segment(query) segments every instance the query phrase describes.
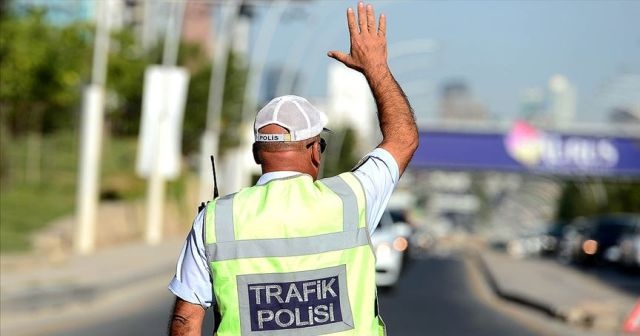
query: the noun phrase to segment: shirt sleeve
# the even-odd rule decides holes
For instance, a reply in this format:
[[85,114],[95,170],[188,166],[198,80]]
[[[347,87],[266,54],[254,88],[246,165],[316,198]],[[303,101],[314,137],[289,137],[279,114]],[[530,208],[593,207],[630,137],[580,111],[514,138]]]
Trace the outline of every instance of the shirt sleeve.
[[391,195],[399,180],[399,171],[398,164],[390,153],[382,148],[377,148],[365,155],[356,168],[352,171],[361,183],[363,187],[366,199],[366,217],[368,229],[371,235],[378,224],[387,205]]
[[177,263],[175,276],[169,284],[168,289],[175,295],[183,300],[194,304],[198,304],[206,309],[215,304],[211,279],[210,272],[206,256],[203,235],[204,231],[204,220],[206,211],[205,207],[196,217],[183,247]]

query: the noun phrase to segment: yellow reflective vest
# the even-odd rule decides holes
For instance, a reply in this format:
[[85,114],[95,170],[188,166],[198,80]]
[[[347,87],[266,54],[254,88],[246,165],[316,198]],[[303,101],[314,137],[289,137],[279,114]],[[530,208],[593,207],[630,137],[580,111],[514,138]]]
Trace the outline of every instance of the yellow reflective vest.
[[314,181],[311,176],[303,174],[271,181],[267,184],[243,189],[237,193],[217,199],[207,205],[205,221],[205,239],[207,256],[211,270],[216,300],[222,318],[216,335],[385,335],[384,327],[377,311],[375,276],[375,259],[365,218],[365,196],[361,185],[352,173],[344,173],[335,177]]

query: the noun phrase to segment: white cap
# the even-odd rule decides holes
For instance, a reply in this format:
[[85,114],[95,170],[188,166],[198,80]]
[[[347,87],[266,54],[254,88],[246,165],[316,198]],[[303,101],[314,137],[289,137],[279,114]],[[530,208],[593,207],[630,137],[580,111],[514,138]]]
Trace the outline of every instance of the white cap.
[[[287,95],[279,97],[273,99],[258,112],[255,119],[254,128],[255,141],[265,142],[280,141],[299,141],[311,138],[320,134],[323,130],[328,121],[326,114],[313,106],[305,98],[293,95]],[[265,134],[259,133],[259,129],[269,124],[276,124],[288,130],[290,134]]]

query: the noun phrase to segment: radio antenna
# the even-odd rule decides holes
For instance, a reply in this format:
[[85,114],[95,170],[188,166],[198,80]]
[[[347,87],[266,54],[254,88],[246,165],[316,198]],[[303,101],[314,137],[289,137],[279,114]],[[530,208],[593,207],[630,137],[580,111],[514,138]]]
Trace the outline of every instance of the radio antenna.
[[213,177],[213,197],[214,199],[218,197],[219,195],[217,184],[216,170],[215,167],[214,158],[212,154],[210,157],[212,167]]

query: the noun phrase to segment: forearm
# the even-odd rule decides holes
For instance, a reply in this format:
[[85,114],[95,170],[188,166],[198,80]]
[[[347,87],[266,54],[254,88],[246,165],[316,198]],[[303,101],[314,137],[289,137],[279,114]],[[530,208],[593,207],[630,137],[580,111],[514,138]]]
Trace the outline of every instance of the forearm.
[[366,69],[363,73],[368,82],[377,106],[379,124],[383,139],[379,146],[389,151],[398,162],[400,173],[404,171],[410,160],[418,145],[418,131],[413,111],[405,94],[400,86],[393,76],[388,66],[384,64],[371,69]]
[[186,336],[201,335],[202,324],[205,312],[201,306],[187,302],[177,297],[169,323],[169,336]]

